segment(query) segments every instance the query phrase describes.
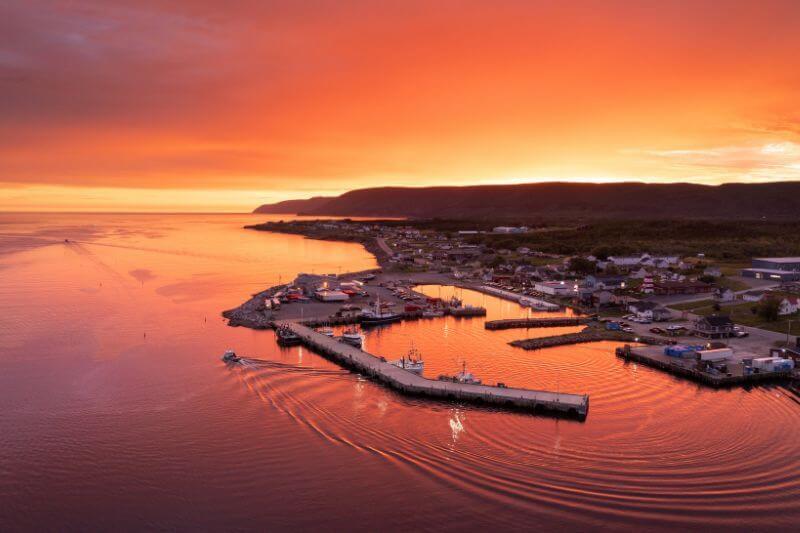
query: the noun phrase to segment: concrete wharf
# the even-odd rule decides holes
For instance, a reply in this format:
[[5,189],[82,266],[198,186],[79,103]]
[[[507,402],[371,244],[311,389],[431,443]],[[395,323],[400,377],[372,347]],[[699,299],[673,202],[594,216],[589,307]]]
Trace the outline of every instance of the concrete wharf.
[[652,367],[713,387],[725,387],[738,386],[762,382],[783,381],[788,381],[792,375],[791,371],[781,372],[771,372],[744,374],[740,363],[730,363],[728,373],[713,373],[701,371],[689,362],[663,354],[658,347],[633,347],[626,345],[615,350],[616,355],[628,361],[632,361]]
[[389,387],[403,394],[429,397],[442,400],[461,401],[527,411],[542,414],[547,413],[571,417],[583,420],[588,415],[589,401],[588,395],[584,395],[485,385],[458,383],[428,379],[393,365],[386,360],[322,334],[299,322],[287,320],[276,322],[275,327],[286,327],[298,335],[306,346],[338,363],[375,379]]
[[592,319],[588,317],[554,317],[550,318],[527,318],[509,319],[485,321],[485,329],[492,330],[497,330],[517,328],[535,328],[575,326],[584,325],[590,323]]

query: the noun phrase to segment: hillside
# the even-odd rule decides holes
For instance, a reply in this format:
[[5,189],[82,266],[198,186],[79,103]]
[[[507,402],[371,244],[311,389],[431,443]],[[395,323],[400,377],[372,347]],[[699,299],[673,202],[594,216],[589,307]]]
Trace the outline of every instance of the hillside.
[[313,210],[321,207],[333,199],[329,197],[314,197],[309,199],[288,200],[272,204],[265,204],[258,207],[252,212],[263,214],[295,214],[299,212]]
[[333,198],[318,197],[307,200],[296,200],[258,207],[257,213],[293,213],[324,216],[352,216],[486,218],[517,217],[534,218],[543,217],[622,218],[626,219],[649,218],[797,219],[800,215],[800,182],[783,182],[759,184],[734,183],[714,186],[681,183],[661,184],[627,183],[595,184],[551,182],[535,184],[413,188],[389,187],[355,190]]

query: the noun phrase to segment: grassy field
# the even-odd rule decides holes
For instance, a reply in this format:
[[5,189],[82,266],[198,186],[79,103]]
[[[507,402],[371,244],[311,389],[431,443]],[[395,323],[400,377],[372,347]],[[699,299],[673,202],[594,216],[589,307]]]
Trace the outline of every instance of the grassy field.
[[[672,254],[699,259],[698,254],[704,254],[703,264],[717,264],[726,276],[738,275],[741,268],[750,266],[751,257],[800,255],[800,222],[756,221],[641,220],[630,221],[618,220],[597,220],[572,228],[559,224],[539,223],[536,231],[515,235],[487,233],[469,236],[468,240],[476,244],[484,244],[495,249],[505,248],[513,250],[522,245],[543,252],[568,255],[591,253],[599,257],[647,252],[655,254]],[[403,223],[439,230],[454,231],[456,226],[450,221],[412,221]],[[541,231],[545,227],[550,227],[551,231]]]
[[677,310],[686,311],[690,311],[701,308],[710,307],[714,305],[714,300],[710,299],[702,300],[682,303],[670,304],[666,307]]
[[739,279],[737,279],[724,275],[716,280],[715,284],[721,288],[726,288],[730,289],[734,291],[739,291],[749,289],[751,286]]

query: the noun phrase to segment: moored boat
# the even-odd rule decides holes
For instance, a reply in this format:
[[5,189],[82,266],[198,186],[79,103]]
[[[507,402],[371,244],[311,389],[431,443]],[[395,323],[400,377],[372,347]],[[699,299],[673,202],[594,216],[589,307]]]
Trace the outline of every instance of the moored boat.
[[278,343],[283,346],[290,346],[297,345],[301,344],[301,338],[289,328],[286,326],[279,326],[276,331],[276,339]]
[[408,371],[418,374],[422,374],[424,367],[424,362],[421,353],[412,345],[412,346],[407,354],[397,361],[392,361],[391,364]]
[[381,304],[379,299],[371,308],[362,311],[360,317],[360,322],[366,326],[384,324],[396,322],[402,320],[402,314],[385,309]]
[[467,371],[466,366],[466,362],[462,362],[462,370],[453,376],[440,375],[438,379],[441,381],[451,381],[455,383],[470,384],[474,384],[479,385],[483,382],[471,373]]
[[340,341],[347,344],[360,348],[363,344],[363,337],[361,333],[354,327],[349,327],[343,331]]

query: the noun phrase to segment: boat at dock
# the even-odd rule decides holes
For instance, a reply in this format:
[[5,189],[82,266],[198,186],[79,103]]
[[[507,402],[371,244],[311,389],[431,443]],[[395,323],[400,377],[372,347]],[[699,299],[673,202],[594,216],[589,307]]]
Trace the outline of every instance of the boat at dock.
[[235,363],[241,361],[241,359],[234,351],[229,349],[225,351],[221,359],[225,362],[228,363]]
[[451,307],[450,312],[451,315],[457,317],[486,316],[486,310],[484,307],[468,305],[457,307]]
[[377,300],[375,304],[370,308],[363,311],[360,316],[360,322],[365,326],[385,324],[401,321],[403,317],[402,313],[397,313],[386,309],[381,305],[380,300]]
[[291,346],[298,345],[302,343],[302,339],[294,332],[289,328],[284,326],[280,326],[276,331],[276,339],[279,345],[284,346]]
[[329,337],[333,337],[334,336],[334,332],[333,328],[325,326],[318,329],[317,331],[322,334]]
[[424,362],[421,353],[412,345],[408,353],[400,359],[396,361],[392,361],[391,364],[408,371],[421,375],[424,369]]
[[478,385],[482,383],[481,379],[477,378],[471,373],[467,371],[466,366],[466,362],[462,362],[462,370],[454,376],[440,375],[438,379],[441,381],[451,381],[455,383],[468,384],[476,384]]
[[361,348],[363,344],[363,335],[354,327],[349,327],[343,331],[340,341],[342,342],[358,348]]

